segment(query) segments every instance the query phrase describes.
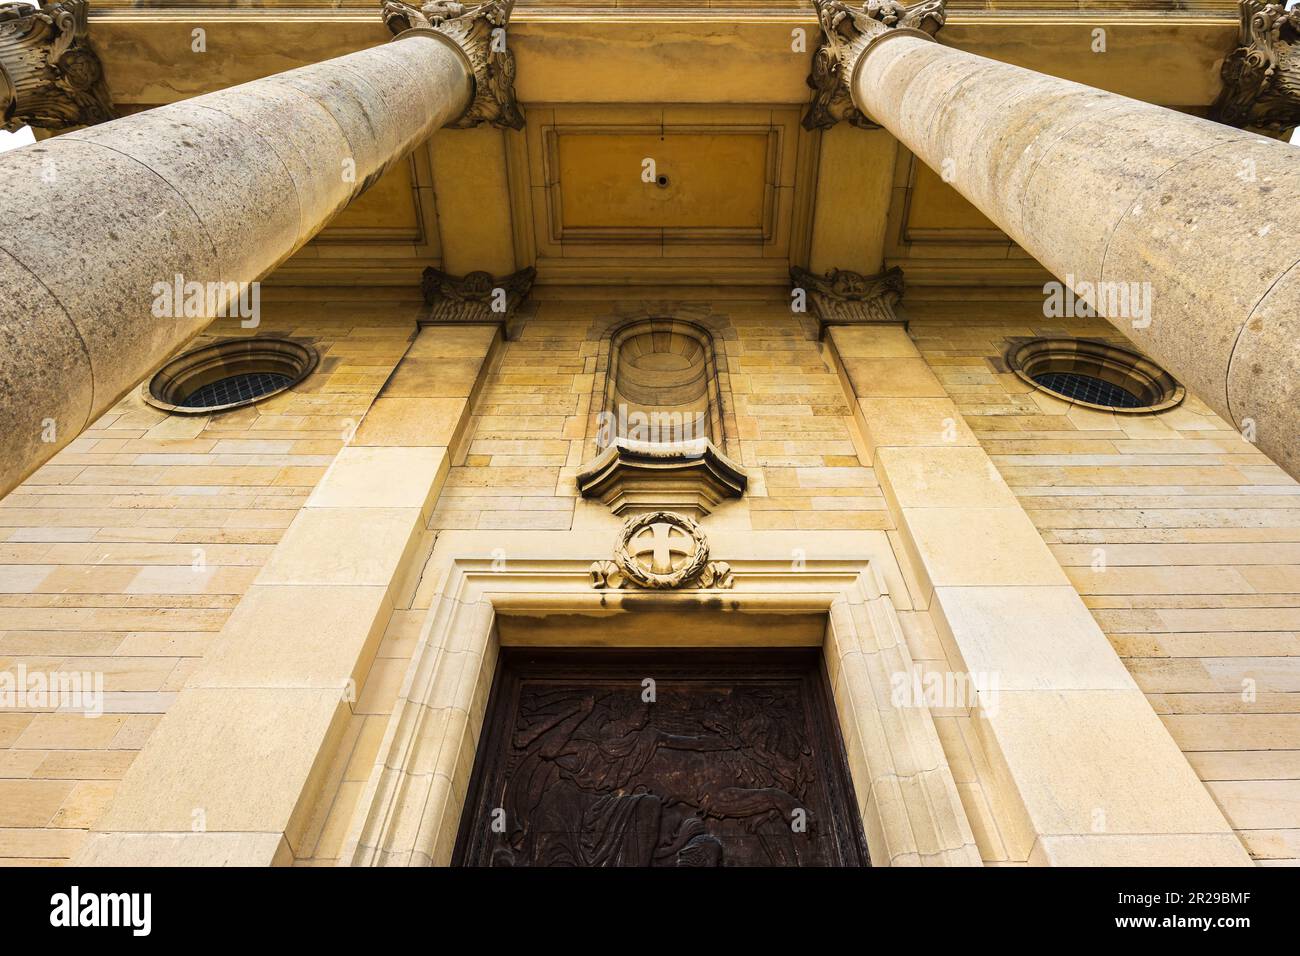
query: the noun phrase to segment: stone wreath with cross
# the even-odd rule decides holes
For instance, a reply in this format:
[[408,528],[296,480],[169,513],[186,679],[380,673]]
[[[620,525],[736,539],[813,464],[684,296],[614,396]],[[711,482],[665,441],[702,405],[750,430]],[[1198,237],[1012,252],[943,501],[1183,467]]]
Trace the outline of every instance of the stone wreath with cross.
[[734,582],[730,567],[726,562],[710,561],[708,543],[700,527],[693,519],[673,512],[658,511],[632,516],[625,522],[611,561],[596,561],[591,567],[593,586],[599,589],[618,589],[630,584],[651,589],[673,589],[692,585],[703,588],[730,588]]

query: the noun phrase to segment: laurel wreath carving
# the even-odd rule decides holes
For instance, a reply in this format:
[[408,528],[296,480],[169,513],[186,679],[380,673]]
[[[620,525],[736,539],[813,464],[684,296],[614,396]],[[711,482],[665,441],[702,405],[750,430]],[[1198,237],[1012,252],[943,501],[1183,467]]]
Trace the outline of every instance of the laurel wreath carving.
[[[708,562],[709,552],[707,541],[698,524],[689,517],[666,511],[656,511],[630,517],[625,523],[612,559],[626,579],[644,588],[659,589],[678,588],[692,581],[701,574]],[[660,523],[675,527],[686,533],[694,542],[694,552],[682,566],[669,573],[660,573],[646,570],[627,549],[636,535],[644,529]]]

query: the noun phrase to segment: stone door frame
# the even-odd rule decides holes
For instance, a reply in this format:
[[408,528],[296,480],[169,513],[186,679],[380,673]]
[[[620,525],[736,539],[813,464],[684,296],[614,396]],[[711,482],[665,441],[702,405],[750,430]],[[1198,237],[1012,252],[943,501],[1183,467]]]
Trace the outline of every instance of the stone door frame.
[[[482,532],[448,532],[441,536],[424,574],[434,593],[377,757],[355,811],[340,863],[353,866],[445,865],[450,864],[501,645],[633,647],[820,646],[873,865],[983,865],[928,707],[893,703],[894,675],[911,674],[914,665],[884,579],[869,558],[741,559],[715,549],[715,557],[731,563],[735,586],[726,590],[602,590],[593,588],[590,564],[608,557],[583,542],[581,555],[556,554],[556,547],[526,543],[527,554],[492,553]],[[693,627],[658,628],[668,615]]]

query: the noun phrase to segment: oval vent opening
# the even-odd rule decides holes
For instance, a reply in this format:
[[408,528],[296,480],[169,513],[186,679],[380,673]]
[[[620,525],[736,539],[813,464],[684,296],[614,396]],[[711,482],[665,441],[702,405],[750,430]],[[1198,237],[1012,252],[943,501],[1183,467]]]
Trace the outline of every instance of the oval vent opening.
[[230,339],[199,347],[170,361],[152,377],[143,390],[143,396],[150,405],[176,414],[211,414],[251,405],[286,390],[305,379],[316,367],[319,357],[312,347],[288,339],[260,338]]
[[1022,380],[1061,399],[1086,407],[1120,413],[1153,413],[1173,407],[1182,402],[1186,391],[1168,372],[1138,353],[1100,341],[1063,338],[1041,338],[1014,345],[1007,355],[1007,364]]

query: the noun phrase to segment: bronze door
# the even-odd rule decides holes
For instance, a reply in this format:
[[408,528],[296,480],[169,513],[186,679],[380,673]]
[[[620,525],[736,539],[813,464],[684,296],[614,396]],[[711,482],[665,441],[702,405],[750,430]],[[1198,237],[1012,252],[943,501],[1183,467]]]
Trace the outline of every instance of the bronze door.
[[868,855],[818,650],[642,651],[502,650],[454,857],[457,864],[480,866],[865,866]]

